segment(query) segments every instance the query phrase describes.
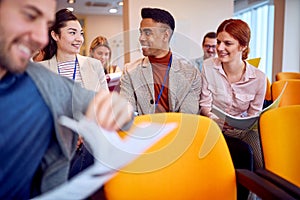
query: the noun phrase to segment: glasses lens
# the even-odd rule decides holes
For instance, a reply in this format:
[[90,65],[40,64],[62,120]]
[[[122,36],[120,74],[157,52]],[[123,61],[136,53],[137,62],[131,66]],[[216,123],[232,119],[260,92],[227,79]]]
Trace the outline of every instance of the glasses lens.
[[207,49],[211,48],[214,49],[217,47],[214,45],[205,45],[203,46]]

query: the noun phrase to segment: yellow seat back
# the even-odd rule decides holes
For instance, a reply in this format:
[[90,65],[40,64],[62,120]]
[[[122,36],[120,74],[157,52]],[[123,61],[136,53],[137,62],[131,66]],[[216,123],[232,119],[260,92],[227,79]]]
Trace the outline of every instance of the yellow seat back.
[[144,122],[154,122],[161,123],[174,122],[178,123],[178,127],[168,135],[153,146],[136,160],[120,171],[115,177],[105,184],[104,189],[107,200],[142,200],[162,200],[169,199],[176,200],[191,199],[236,199],[236,181],[234,168],[226,142],[217,124],[209,118],[197,115],[178,113],[161,113],[159,114],[152,114],[136,117],[134,121],[134,125],[138,125]]
[[298,72],[280,72],[276,74],[275,79],[276,81],[290,79],[300,79],[300,73]]
[[267,83],[266,87],[268,87],[266,89],[265,100],[272,100],[271,89],[271,83],[269,79],[267,77]]
[[272,83],[271,88],[272,99],[274,100],[279,96],[284,86],[287,81],[287,86],[282,96],[281,100],[279,104],[279,107],[283,106],[292,105],[300,105],[300,82],[300,78],[299,80],[295,79],[287,79],[289,80],[284,80],[276,81]]
[[248,63],[256,67],[257,68],[258,68],[261,58],[259,57],[255,58],[252,58],[247,60]]
[[300,169],[300,158],[299,153],[300,139],[300,125],[299,121],[300,111],[300,105],[294,105],[292,106],[280,107],[275,109],[269,110],[265,112],[260,116],[259,123],[259,128],[261,139],[264,161],[265,168],[270,171],[274,173],[296,185],[300,188],[300,177],[299,173]]

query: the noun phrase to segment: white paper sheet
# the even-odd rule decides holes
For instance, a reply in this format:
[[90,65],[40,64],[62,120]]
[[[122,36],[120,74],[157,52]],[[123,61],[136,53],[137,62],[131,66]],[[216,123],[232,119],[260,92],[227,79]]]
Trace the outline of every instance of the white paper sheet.
[[233,116],[227,113],[221,109],[213,105],[212,111],[215,115],[219,117],[219,119],[223,120],[229,125],[236,128],[243,129],[247,129],[252,127],[256,123],[259,118],[260,114],[268,110],[278,107],[282,96],[287,86],[287,83],[286,83],[283,88],[280,94],[274,102],[273,100],[273,103],[264,109],[259,113],[256,115],[251,116],[247,117],[239,117]]
[[120,138],[117,132],[110,132],[103,129],[94,123],[84,118],[82,118],[79,122],[64,116],[60,118],[60,123],[78,133],[83,137],[86,145],[88,146],[95,158],[95,164],[91,166],[67,182],[59,186],[53,190],[43,194],[33,199],[36,199],[78,199],[82,199],[86,198],[92,194],[114,175],[116,171],[125,166],[135,159],[154,144],[174,129],[178,125],[175,123],[167,123],[163,124],[155,123],[145,123],[138,126],[133,126],[129,131],[129,136],[124,139]]

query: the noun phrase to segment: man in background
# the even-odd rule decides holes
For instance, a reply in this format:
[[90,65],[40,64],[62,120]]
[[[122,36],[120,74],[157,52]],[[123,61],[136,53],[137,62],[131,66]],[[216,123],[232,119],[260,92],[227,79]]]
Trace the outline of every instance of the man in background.
[[216,46],[217,42],[216,37],[216,33],[214,32],[208,32],[204,37],[202,42],[203,56],[195,59],[193,61],[194,64],[198,69],[201,73],[203,61],[211,57],[215,57],[216,55]]

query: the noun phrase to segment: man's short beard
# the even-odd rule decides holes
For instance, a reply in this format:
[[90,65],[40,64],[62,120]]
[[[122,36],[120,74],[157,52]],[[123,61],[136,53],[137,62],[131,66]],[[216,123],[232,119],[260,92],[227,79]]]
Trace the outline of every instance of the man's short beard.
[[[9,58],[7,53],[6,53],[4,49],[5,45],[3,38],[2,39],[0,35],[0,69],[8,71],[12,73],[19,74],[19,73],[23,73],[26,68],[27,67],[19,67],[14,65],[13,61]],[[29,60],[28,60],[25,65],[26,66],[28,64]]]
[[9,64],[6,57],[5,52],[3,48],[4,48],[4,43],[0,37],[0,68],[3,70],[8,70],[9,66],[8,68]]

